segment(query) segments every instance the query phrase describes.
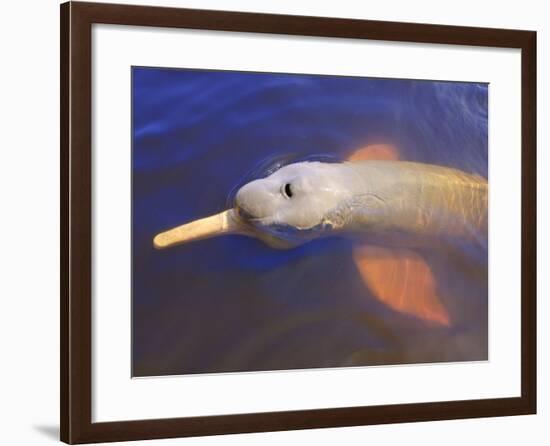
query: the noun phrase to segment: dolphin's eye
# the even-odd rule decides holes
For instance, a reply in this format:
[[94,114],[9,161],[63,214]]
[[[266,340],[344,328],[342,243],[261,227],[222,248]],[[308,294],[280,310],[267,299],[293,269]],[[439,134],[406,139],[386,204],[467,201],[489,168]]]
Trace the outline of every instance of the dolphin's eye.
[[290,198],[293,196],[293,192],[290,183],[286,183],[283,187],[282,189],[282,193],[286,198]]

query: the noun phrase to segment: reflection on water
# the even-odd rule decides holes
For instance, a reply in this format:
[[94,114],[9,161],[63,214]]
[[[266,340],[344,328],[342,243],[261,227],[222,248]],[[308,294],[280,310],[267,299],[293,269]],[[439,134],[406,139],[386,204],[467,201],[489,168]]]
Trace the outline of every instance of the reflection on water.
[[449,166],[487,177],[487,85],[481,84],[165,69],[133,68],[133,372],[135,376],[351,366],[487,359],[487,246],[484,240],[430,248],[422,251],[451,324],[429,323],[377,301],[363,280],[354,260],[352,240],[336,238],[320,239],[291,250],[275,250],[254,239],[231,235],[156,252],[151,238],[159,232],[179,224],[222,211],[238,185],[294,160],[320,156],[343,160],[360,147],[376,143],[388,143],[398,147],[402,159]]

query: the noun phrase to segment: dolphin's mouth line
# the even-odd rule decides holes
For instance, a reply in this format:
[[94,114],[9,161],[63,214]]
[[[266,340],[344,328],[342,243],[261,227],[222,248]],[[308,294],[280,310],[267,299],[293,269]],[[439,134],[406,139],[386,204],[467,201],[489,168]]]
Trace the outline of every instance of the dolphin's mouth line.
[[244,209],[240,207],[236,206],[235,208],[236,214],[243,223],[257,221],[261,219],[255,216]]
[[282,223],[277,223],[269,222],[269,217],[256,217],[251,214],[242,208],[236,207],[236,214],[242,224],[254,228],[259,228],[263,231],[279,237],[285,238],[298,239],[297,235],[299,234],[304,235],[313,233],[320,229],[323,225],[315,225],[309,228],[302,228]]
[[270,222],[270,217],[259,217],[255,216],[244,209],[237,206],[234,208],[236,216],[241,224],[253,228],[258,228],[260,227],[267,231],[275,233],[280,231],[270,229],[277,227],[285,227],[289,231],[296,231],[300,229],[294,227],[290,225],[276,224]]

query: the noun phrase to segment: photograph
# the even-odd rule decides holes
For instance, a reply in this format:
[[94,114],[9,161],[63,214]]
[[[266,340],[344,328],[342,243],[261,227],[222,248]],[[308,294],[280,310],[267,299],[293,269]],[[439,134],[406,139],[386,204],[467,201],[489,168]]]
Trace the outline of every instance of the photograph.
[[489,83],[430,80],[144,66],[131,66],[132,129],[131,202],[132,377],[232,373],[489,361],[488,310],[488,167]]

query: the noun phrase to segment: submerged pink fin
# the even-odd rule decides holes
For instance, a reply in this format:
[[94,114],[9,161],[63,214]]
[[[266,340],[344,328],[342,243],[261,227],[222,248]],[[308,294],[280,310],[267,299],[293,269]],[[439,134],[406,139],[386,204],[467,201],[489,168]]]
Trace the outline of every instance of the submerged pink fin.
[[412,251],[405,249],[393,249],[383,248],[366,245],[361,245],[354,248],[353,254],[354,260],[363,281],[369,288],[376,298],[393,309],[439,325],[450,326],[449,316],[437,293],[435,280],[430,267],[421,256]]
[[376,160],[399,160],[399,153],[396,147],[392,145],[388,144],[371,144],[373,145],[368,145],[353,152],[348,158],[349,161]]

